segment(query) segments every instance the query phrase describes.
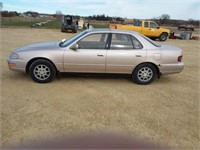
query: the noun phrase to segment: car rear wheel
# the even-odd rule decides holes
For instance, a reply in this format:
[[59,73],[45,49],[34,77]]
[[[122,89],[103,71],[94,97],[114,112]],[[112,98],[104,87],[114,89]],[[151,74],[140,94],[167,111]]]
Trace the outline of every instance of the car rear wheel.
[[132,77],[133,81],[139,84],[144,85],[150,84],[152,82],[156,79],[157,75],[157,71],[155,67],[151,64],[142,64],[138,66],[137,66],[134,71],[133,70]]
[[160,41],[166,41],[168,36],[167,33],[162,33],[159,38]]
[[55,78],[56,74],[56,70],[54,66],[51,62],[50,62],[46,60],[40,59],[35,61],[34,61],[31,65],[29,69],[30,75],[32,79],[36,82],[41,83],[47,83],[51,81]]

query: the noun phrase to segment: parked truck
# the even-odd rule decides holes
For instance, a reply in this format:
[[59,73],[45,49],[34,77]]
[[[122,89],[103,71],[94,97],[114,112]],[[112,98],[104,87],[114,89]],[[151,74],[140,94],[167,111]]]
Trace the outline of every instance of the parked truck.
[[194,28],[196,28],[192,25],[179,25],[178,28],[178,30],[186,30],[184,31],[189,30],[194,31]]
[[170,30],[168,29],[163,28],[159,27],[157,23],[153,21],[136,21],[132,24],[128,25],[118,24],[110,23],[109,28],[114,29],[130,30],[138,32],[144,35],[153,39],[157,39],[157,38],[161,41],[165,41],[168,37],[170,34]]
[[78,29],[78,21],[74,21],[73,17],[69,15],[67,15],[63,16],[63,18],[61,28],[61,32],[66,32],[70,31],[76,33]]

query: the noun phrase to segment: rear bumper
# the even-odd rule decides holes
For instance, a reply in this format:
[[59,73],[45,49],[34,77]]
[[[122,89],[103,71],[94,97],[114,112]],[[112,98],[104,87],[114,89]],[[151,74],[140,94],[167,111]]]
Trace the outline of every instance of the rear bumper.
[[178,73],[182,72],[182,71],[184,68],[184,63],[182,62],[180,62],[176,64],[160,64],[162,65],[158,66],[161,74],[163,75],[166,74],[171,74]]

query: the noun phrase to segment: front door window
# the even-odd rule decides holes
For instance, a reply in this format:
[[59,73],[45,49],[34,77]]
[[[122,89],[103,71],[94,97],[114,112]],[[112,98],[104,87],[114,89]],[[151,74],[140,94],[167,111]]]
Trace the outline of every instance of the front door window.
[[87,36],[78,42],[76,43],[79,45],[79,49],[105,49],[106,47],[107,40],[108,34],[102,33],[100,34],[92,34],[88,36]]

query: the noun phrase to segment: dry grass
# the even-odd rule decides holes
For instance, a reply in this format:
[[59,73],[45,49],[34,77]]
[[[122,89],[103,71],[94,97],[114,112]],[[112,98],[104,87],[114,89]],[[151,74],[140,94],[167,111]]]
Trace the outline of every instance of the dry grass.
[[48,84],[38,84],[33,82],[28,75],[9,71],[7,66],[6,59],[12,50],[18,47],[35,42],[58,40],[71,37],[73,34],[62,33],[58,30],[33,29],[1,28],[1,63],[2,67],[1,72],[1,140],[2,146],[6,146],[27,143],[31,143],[47,137],[53,137],[84,133],[99,132],[106,130],[113,130],[127,134],[174,147],[185,148],[199,148],[199,110],[199,54],[200,46],[198,41],[167,40],[167,43],[183,48],[184,54],[184,58],[185,66],[184,71],[180,74],[165,76],[148,86],[142,86],[132,83],[128,77],[119,76],[71,75],[67,75]]

